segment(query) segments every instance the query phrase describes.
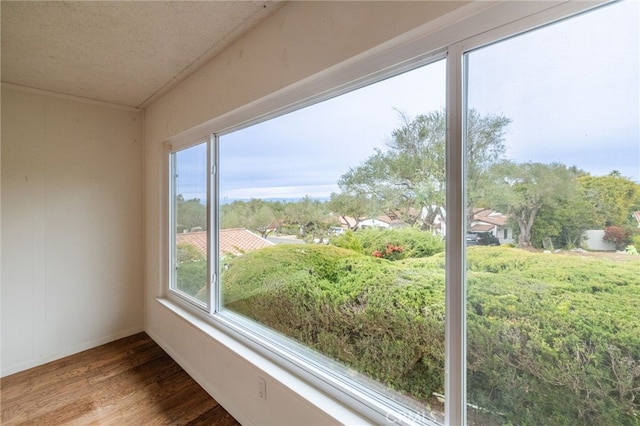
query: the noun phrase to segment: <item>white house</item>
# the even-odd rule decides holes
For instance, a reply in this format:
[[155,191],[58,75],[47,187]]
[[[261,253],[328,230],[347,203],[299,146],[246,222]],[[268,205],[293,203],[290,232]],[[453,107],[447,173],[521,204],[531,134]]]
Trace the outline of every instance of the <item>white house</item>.
[[500,244],[508,244],[514,242],[513,230],[508,223],[508,217],[501,213],[491,209],[478,208],[474,208],[474,212],[473,219],[467,232],[478,233],[488,232],[500,240]]

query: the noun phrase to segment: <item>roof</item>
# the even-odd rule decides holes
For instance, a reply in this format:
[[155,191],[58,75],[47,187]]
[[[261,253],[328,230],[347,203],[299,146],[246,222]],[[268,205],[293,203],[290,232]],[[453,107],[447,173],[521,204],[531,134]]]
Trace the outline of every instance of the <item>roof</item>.
[[206,256],[207,250],[207,231],[201,231],[197,232],[180,233],[176,234],[176,244],[186,243],[195,246],[202,254]]
[[[251,251],[256,250],[274,245],[273,243],[259,236],[244,228],[232,228],[228,229],[220,229],[219,234],[220,242],[219,246],[221,255],[231,254],[238,255]],[[176,243],[186,243],[195,246],[201,253],[206,254],[207,250],[207,231],[197,232],[181,233],[176,235]]]
[[469,231],[474,232],[487,232],[491,231],[494,227],[494,225],[488,224],[477,224],[477,223],[470,226]]
[[637,221],[638,223],[638,227],[640,227],[640,211],[635,211],[634,210],[633,215]]
[[482,222],[493,225],[503,226],[507,226],[508,217],[505,215],[494,210],[482,208],[473,208],[474,213],[473,220],[475,222]]

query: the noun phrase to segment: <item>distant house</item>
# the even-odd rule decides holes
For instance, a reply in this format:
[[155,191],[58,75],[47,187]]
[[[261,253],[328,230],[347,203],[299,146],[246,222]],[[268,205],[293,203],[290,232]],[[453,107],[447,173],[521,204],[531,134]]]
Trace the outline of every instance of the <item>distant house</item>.
[[513,229],[508,224],[508,217],[501,213],[491,209],[478,208],[474,208],[474,213],[472,221],[468,230],[471,233],[482,233],[486,232],[490,233],[500,241],[500,244],[508,244],[514,242]]
[[349,229],[354,229],[354,227],[359,229],[374,228],[382,229],[391,228],[397,228],[405,226],[407,224],[398,219],[394,219],[387,215],[380,215],[380,216],[368,218],[357,222],[355,218],[349,217],[340,217],[339,220],[341,225]]
[[634,217],[638,223],[637,227],[640,228],[640,211],[634,211],[633,214]]
[[[219,232],[220,255],[223,256],[228,254],[237,255],[267,247],[274,245],[273,243],[263,238],[244,228],[232,228],[228,229],[221,229]],[[196,247],[202,254],[206,255],[207,249],[207,231],[180,233],[176,235],[176,244],[185,243],[190,244]]]

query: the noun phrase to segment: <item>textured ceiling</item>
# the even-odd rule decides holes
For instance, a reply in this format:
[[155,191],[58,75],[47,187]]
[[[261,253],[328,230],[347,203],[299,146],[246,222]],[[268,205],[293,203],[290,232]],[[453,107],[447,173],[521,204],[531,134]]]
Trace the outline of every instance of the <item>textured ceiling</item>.
[[60,1],[1,1],[1,77],[4,82],[133,107],[144,107],[245,34],[280,7],[284,3],[268,1],[99,1],[64,2]]

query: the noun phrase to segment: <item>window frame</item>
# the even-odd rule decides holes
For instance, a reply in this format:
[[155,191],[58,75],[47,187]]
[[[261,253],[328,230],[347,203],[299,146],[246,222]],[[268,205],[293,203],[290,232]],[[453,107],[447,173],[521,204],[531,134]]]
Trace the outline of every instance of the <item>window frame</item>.
[[[466,424],[466,352],[465,219],[464,215],[465,173],[465,54],[473,50],[570,17],[597,8],[610,1],[593,2],[527,3],[473,3],[461,9],[447,26],[426,25],[397,38],[355,59],[336,66],[242,107],[208,121],[167,140],[171,154],[207,139],[210,176],[208,193],[209,295],[206,308],[199,307],[167,285],[167,297],[216,328],[318,389],[332,396],[375,423],[434,424],[417,412],[408,411],[399,404],[382,400],[362,386],[339,378],[327,368],[291,349],[290,342],[279,341],[276,335],[221,308],[219,282],[217,278],[218,264],[219,211],[217,162],[219,137],[234,131],[287,113],[437,60],[447,57],[447,86],[446,107],[447,115],[446,202],[448,211],[446,255],[445,324],[445,391],[447,402],[445,409],[445,424]],[[175,238],[169,231],[169,269],[173,264]],[[175,185],[170,181],[170,200],[175,199]],[[169,224],[175,217],[174,207],[169,206]],[[168,173],[171,178],[174,165],[170,160]],[[169,280],[176,276],[170,269]],[[389,413],[397,417],[389,419]]]
[[[169,145],[168,154],[168,175],[169,179],[168,186],[168,222],[170,228],[168,238],[168,275],[167,296],[187,306],[192,306],[206,313],[213,313],[212,307],[214,283],[216,278],[212,273],[212,260],[215,261],[214,254],[217,254],[217,231],[212,233],[212,228],[215,222],[212,213],[212,196],[217,196],[217,189],[212,167],[214,163],[213,134],[206,137],[200,138],[192,143],[176,149]],[[176,251],[177,247],[176,234],[176,224],[177,214],[176,207],[177,185],[177,154],[186,150],[203,144],[206,146],[207,165],[206,163],[207,177],[206,189],[207,197],[206,210],[207,222],[207,274],[208,280],[206,302],[201,301],[177,289],[177,270]]]

